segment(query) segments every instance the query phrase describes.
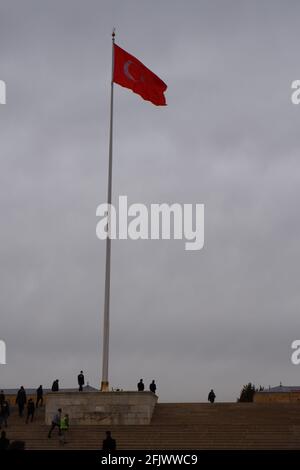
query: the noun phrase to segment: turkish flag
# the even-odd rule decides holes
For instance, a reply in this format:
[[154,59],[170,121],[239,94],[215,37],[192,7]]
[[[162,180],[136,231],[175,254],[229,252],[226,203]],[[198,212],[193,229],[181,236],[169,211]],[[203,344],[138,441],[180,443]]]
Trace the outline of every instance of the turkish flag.
[[166,105],[164,93],[168,86],[157,76],[137,59],[115,44],[114,45],[114,70],[113,81],[122,86],[130,89],[135,93],[139,94],[143,99],[151,102],[157,106],[162,106]]

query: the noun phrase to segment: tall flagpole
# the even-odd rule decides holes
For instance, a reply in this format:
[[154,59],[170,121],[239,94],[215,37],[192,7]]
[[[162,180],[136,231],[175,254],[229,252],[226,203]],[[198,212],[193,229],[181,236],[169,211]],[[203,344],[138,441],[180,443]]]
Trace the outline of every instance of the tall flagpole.
[[[106,241],[106,257],[105,280],[104,318],[103,327],[103,345],[102,368],[102,374],[101,391],[104,392],[109,390],[108,370],[109,354],[109,329],[110,323],[109,319],[110,301],[110,282],[111,260],[111,243],[110,232],[111,228],[110,211],[108,213],[108,235]],[[113,29],[112,36],[112,67],[111,88],[110,111],[109,149],[108,185],[107,202],[111,206],[112,196],[112,168],[113,146],[113,97],[114,87],[113,83],[114,71],[114,53],[115,29]]]

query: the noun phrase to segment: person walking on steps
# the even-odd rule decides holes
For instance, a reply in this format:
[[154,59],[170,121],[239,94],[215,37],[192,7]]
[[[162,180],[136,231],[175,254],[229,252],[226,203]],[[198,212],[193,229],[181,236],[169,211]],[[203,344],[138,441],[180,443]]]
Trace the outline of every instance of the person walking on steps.
[[58,432],[59,436],[61,434],[60,425],[62,410],[60,407],[57,411],[57,413],[53,416],[52,420],[51,427],[48,433],[48,438],[51,438],[52,431],[57,427],[58,428]]
[[23,415],[24,407],[27,401],[25,389],[22,385],[18,391],[16,399],[16,403],[18,406],[19,412],[19,416],[22,417]]
[[31,397],[28,401],[27,407],[27,411],[26,424],[28,424],[29,420],[29,418],[31,418],[31,422],[33,422],[34,414],[35,410],[35,406],[34,402],[32,398]]
[[61,444],[65,444],[67,443],[66,438],[66,434],[69,428],[69,416],[70,415],[66,414],[65,415],[60,421],[60,439],[59,439]]

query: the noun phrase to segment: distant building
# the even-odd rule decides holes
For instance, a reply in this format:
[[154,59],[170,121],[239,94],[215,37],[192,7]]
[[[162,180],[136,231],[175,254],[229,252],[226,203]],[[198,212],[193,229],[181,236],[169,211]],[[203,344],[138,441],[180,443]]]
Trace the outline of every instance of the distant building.
[[257,403],[275,403],[273,402],[284,403],[299,402],[300,405],[300,386],[288,386],[278,385],[280,386],[271,387],[262,391],[256,392],[254,396],[254,402]]

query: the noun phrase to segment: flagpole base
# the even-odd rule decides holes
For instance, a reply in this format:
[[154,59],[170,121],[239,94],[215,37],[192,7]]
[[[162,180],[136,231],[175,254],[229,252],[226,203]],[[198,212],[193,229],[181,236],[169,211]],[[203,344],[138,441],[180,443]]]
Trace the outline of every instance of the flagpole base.
[[109,390],[109,382],[107,381],[102,381],[101,384],[101,392],[108,392]]

